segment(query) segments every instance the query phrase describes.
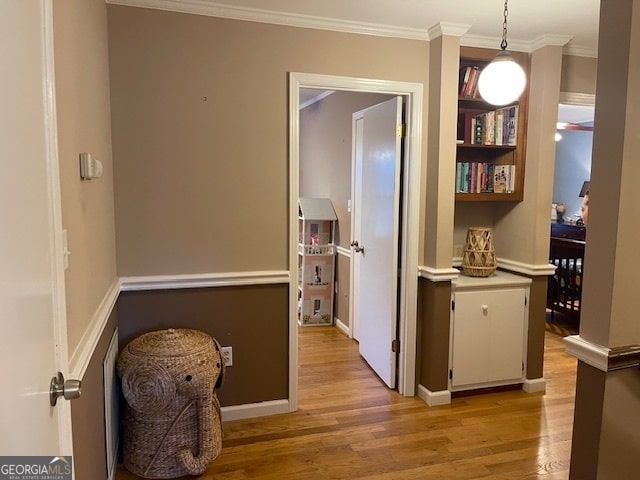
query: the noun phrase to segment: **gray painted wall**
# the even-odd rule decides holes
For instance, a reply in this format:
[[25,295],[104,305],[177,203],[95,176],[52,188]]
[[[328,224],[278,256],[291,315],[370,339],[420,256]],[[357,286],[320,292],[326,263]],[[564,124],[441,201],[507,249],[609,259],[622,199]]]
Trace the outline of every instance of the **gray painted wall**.
[[565,219],[571,218],[575,219],[574,214],[579,215],[582,199],[578,196],[584,181],[590,180],[593,132],[578,130],[559,130],[563,138],[556,143],[556,156],[554,176],[553,203],[564,203],[566,207]]

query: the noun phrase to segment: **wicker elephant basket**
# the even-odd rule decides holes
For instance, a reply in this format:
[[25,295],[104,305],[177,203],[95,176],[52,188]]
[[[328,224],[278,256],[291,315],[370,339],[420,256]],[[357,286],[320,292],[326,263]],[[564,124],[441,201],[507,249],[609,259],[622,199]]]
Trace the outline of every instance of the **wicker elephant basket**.
[[117,371],[122,381],[122,391],[126,401],[125,417],[122,423],[124,464],[129,471],[145,478],[156,479],[174,478],[186,475],[201,475],[206,469],[208,464],[218,456],[222,446],[222,435],[220,407],[215,390],[221,386],[224,372],[224,361],[218,343],[210,336],[200,331],[187,329],[170,329],[143,334],[128,344],[119,355]]

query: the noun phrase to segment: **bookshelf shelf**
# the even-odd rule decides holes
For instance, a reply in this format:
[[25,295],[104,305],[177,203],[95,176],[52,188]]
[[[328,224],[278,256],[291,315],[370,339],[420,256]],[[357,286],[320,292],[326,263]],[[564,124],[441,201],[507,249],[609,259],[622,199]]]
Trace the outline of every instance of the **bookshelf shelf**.
[[[524,92],[519,101],[500,107],[489,104],[479,97],[474,84],[480,71],[495,57],[496,50],[467,47],[461,47],[460,58],[456,168],[455,201],[522,201],[524,185],[527,107],[528,89]],[[528,61],[526,57],[515,59],[528,71]],[[494,182],[497,188],[494,193]]]

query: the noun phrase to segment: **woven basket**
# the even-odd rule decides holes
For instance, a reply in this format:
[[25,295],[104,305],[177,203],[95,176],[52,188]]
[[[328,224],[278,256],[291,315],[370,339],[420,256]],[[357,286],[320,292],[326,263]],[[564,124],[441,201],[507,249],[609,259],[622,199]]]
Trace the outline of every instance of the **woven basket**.
[[124,420],[122,424],[124,465],[129,471],[145,478],[162,479],[203,473],[208,463],[218,456],[222,445],[222,435],[220,406],[213,389],[221,384],[224,365],[219,346],[210,336],[197,330],[179,329],[146,333],[129,343],[120,354],[117,367],[118,373],[122,379],[122,392],[127,402]]
[[497,266],[495,251],[493,246],[491,228],[485,227],[471,227],[468,229],[465,249],[463,254],[462,265],[462,274],[474,277],[488,277],[496,270]]

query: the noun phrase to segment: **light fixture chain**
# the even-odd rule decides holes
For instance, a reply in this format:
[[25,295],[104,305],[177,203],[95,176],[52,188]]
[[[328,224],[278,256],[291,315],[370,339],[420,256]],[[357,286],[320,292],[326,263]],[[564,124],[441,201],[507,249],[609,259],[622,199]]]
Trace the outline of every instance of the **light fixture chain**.
[[508,0],[505,0],[504,7],[503,33],[502,35],[501,48],[502,50],[506,50],[507,46],[507,27],[508,5]]

